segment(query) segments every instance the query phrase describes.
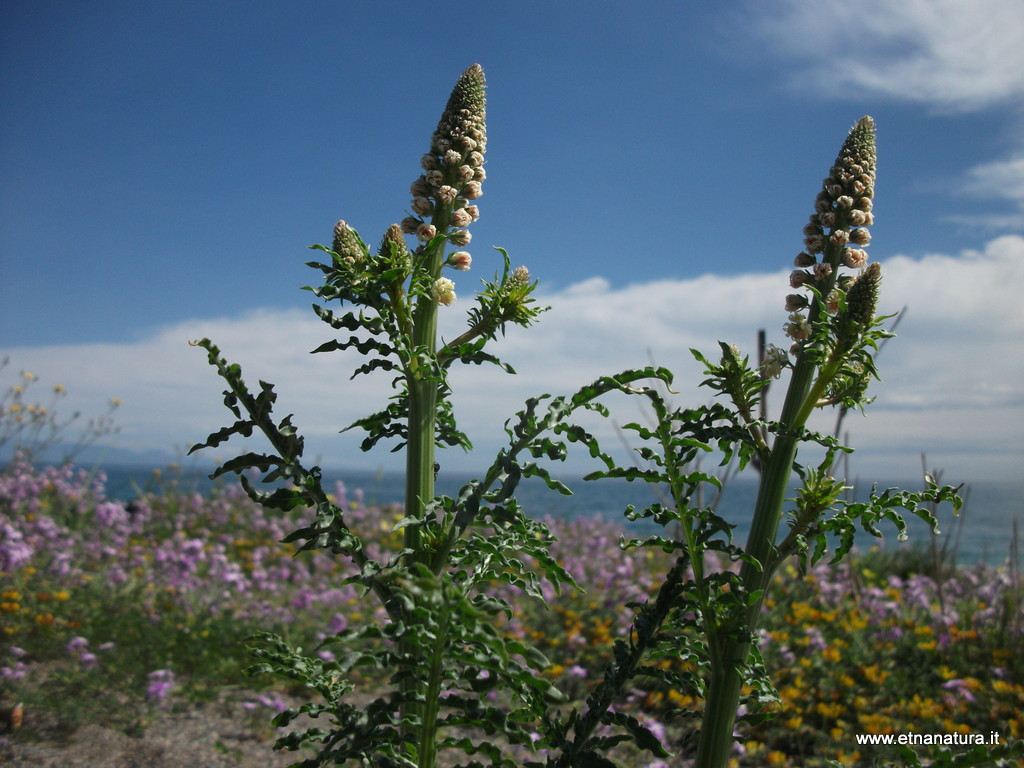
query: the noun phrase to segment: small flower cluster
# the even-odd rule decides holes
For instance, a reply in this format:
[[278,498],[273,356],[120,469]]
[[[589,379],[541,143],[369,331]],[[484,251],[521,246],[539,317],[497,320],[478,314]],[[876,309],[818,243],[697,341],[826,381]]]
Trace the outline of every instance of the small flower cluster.
[[[467,227],[479,218],[479,208],[472,202],[482,196],[482,183],[487,176],[483,167],[486,148],[485,106],[485,82],[482,68],[475,64],[467,69],[458,80],[432,138],[430,151],[421,158],[422,173],[411,185],[412,200],[410,206],[413,215],[405,218],[400,225],[403,233],[413,235],[422,243],[427,243],[439,234],[445,234],[448,241],[459,247],[467,246],[472,238]],[[466,251],[458,251],[446,263],[459,270],[468,270],[472,259]]]
[[[863,117],[851,130],[815,201],[815,210],[804,230],[804,249],[795,258],[796,269],[790,274],[790,286],[795,289],[810,288],[822,299],[824,310],[830,314],[838,313],[842,298],[854,283],[854,276],[837,274],[840,268],[863,269],[867,264],[868,255],[864,249],[872,239],[867,228],[873,224],[872,203],[874,190],[876,162],[874,123],[870,117]],[[812,305],[808,296],[794,293],[786,296],[786,310],[790,313],[785,332],[794,342],[791,351],[794,355],[811,336],[812,327],[804,311]],[[773,357],[772,370],[777,372],[777,362]]]

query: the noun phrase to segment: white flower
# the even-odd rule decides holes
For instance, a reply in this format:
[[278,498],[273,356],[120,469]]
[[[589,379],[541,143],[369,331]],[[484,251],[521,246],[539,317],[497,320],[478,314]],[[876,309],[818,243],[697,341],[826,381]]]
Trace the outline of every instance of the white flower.
[[451,217],[451,224],[456,227],[465,227],[472,223],[473,219],[470,213],[465,209],[459,209],[452,212]]
[[439,278],[433,283],[432,292],[433,297],[437,303],[443,306],[449,306],[457,299],[454,289],[455,285],[453,281],[447,278]]
[[461,153],[455,150],[449,150],[445,153],[444,160],[445,166],[453,167],[462,164],[462,157]]
[[427,171],[434,170],[438,168],[437,158],[431,154],[423,154],[420,164],[422,169]]
[[441,185],[443,180],[443,174],[438,170],[430,170],[425,176],[426,181],[431,185],[436,187]]
[[473,221],[477,221],[479,218],[479,211],[478,206],[474,205],[470,205],[472,206],[467,206],[464,210],[468,213]]
[[474,179],[474,167],[467,165],[460,165],[457,170],[457,176],[459,180],[464,183]]
[[768,344],[765,350],[764,360],[761,366],[761,376],[764,378],[777,378],[788,364],[788,356],[787,351],[773,344]]
[[785,326],[785,334],[798,342],[809,338],[812,330],[807,318],[797,312],[795,312],[789,315],[790,322]]
[[416,228],[415,233],[417,237],[420,241],[426,242],[432,239],[437,234],[435,225],[423,223]]
[[424,215],[432,213],[433,209],[433,203],[426,197],[419,196],[412,199],[410,208],[416,213],[420,215]]
[[476,199],[482,196],[482,184],[478,181],[472,181],[465,185],[462,190],[462,195],[468,200]]
[[839,292],[837,289],[833,289],[826,298],[825,307],[827,312],[834,315],[838,312],[839,306]]

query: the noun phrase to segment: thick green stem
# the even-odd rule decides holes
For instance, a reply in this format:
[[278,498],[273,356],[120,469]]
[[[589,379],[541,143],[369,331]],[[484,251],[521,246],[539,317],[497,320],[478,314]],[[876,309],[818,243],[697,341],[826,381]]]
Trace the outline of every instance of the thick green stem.
[[[753,560],[743,562],[740,576],[748,595],[767,588],[775,564],[775,541],[783,503],[799,445],[799,431],[804,423],[801,417],[816,373],[816,365],[802,355],[793,372],[781,418],[781,431],[775,441],[763,470],[746,550]],[[733,731],[743,680],[743,671],[750,649],[750,638],[756,630],[763,601],[763,596],[749,606],[745,615],[731,633],[722,633],[720,653],[713,667],[707,695],[696,764],[702,768],[726,768],[733,746]]]
[[[437,403],[439,388],[435,360],[437,341],[437,302],[431,289],[442,269],[446,242],[442,241],[427,249],[422,280],[426,281],[413,313],[412,359],[407,362],[408,406],[407,466],[406,473],[406,515],[424,523],[425,509],[435,496],[435,447]],[[436,759],[433,750],[422,751],[422,745],[436,738],[436,711],[428,700],[425,704],[411,700],[424,698],[426,685],[420,680],[410,676],[403,685],[403,692],[409,700],[403,707],[406,713],[418,715],[421,724],[417,734],[404,733],[421,745],[419,768],[434,768]],[[415,523],[405,528],[404,545],[411,551],[410,564],[429,564],[429,549],[423,543],[422,524]],[[433,220],[437,231],[446,231],[449,212],[443,209]],[[428,680],[439,674],[441,660],[431,657],[427,674]],[[408,643],[400,643],[400,649],[406,656],[411,650]]]

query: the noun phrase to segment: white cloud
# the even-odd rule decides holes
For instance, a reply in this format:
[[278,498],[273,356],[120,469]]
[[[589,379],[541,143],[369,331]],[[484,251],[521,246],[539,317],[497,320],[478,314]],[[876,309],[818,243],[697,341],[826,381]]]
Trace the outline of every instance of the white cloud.
[[776,4],[749,3],[746,10],[755,18],[767,44],[807,65],[797,76],[799,88],[842,99],[853,93],[880,95],[952,111],[970,111],[998,103],[1010,103],[1024,95],[1024,6],[1017,0],[900,0],[863,0],[854,4],[840,0],[819,0],[813,3],[787,0]]
[[991,213],[982,215],[950,217],[950,220],[986,228],[992,231],[1015,231],[1024,230],[1024,152],[1011,157],[978,165],[968,171],[962,189],[965,194],[984,199],[1005,200],[1016,206],[1016,212],[1000,213]]
[[[896,257],[883,261],[883,310],[909,309],[896,338],[883,352],[879,362],[884,381],[872,388],[878,399],[865,418],[853,415],[847,423],[856,447],[858,473],[915,474],[922,450],[960,477],[1018,476],[1024,456],[1024,396],[1020,382],[1024,380],[1024,312],[1019,301],[1024,282],[1024,237],[1008,236],[990,241],[983,249],[954,256]],[[200,349],[187,346],[188,339],[211,336],[229,360],[240,363],[251,388],[260,377],[273,382],[279,395],[279,416],[295,412],[297,425],[307,435],[310,455],[329,465],[398,467],[396,459],[385,453],[366,456],[357,452],[358,436],[336,434],[342,426],[383,406],[391,392],[388,376],[347,378],[357,359],[350,353],[310,355],[308,351],[331,337],[331,331],[307,311],[256,311],[240,317],[184,321],[133,343],[14,349],[9,374],[25,368],[40,376],[44,386],[59,382],[70,389],[67,407],[98,414],[112,395],[125,400],[118,418],[123,430],[113,443],[123,448],[181,449],[232,420],[219,401],[222,385]],[[504,440],[500,425],[534,395],[568,393],[601,375],[654,363],[675,371],[678,404],[706,402],[708,392],[697,388],[702,372],[687,350],[693,346],[713,357],[719,338],[752,351],[757,328],[767,328],[769,340],[781,344],[787,269],[776,273],[702,277],[618,286],[598,277],[541,298],[553,307],[532,330],[513,329],[493,350],[520,372],[512,377],[492,366],[469,366],[453,375],[458,416],[482,454],[479,459],[448,453],[441,459],[455,468],[478,468]],[[443,315],[442,331],[449,339],[460,330],[462,300]],[[629,403],[620,417],[637,419],[636,404]],[[830,430],[834,414],[824,413],[818,427]],[[604,425],[611,449],[617,447],[610,425]],[[781,384],[772,391],[771,403],[780,404]]]

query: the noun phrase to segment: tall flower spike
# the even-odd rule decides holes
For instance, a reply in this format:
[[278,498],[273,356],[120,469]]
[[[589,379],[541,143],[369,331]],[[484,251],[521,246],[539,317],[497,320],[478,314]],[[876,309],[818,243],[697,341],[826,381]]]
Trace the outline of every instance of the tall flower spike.
[[837,273],[840,267],[861,268],[867,263],[867,253],[863,249],[872,239],[866,227],[873,223],[872,208],[876,167],[875,128],[872,118],[864,116],[851,128],[815,201],[815,211],[804,231],[804,252],[798,255],[796,265],[811,270],[793,272],[790,285],[795,288],[812,284],[822,296],[827,296],[833,286],[844,279]]
[[831,169],[829,177],[824,180],[822,192],[819,196],[818,218],[820,223],[830,225],[830,242],[836,246],[833,253],[828,253],[829,260],[834,269],[839,266],[846,244],[866,245],[871,237],[864,227],[872,219],[864,214],[871,210],[875,183],[876,165],[875,127],[872,118],[865,116],[852,127]]
[[469,206],[468,201],[478,199],[482,194],[482,182],[485,177],[483,166],[486,149],[486,90],[483,70],[477,63],[463,72],[452,91],[445,109],[432,136],[430,151],[421,158],[421,166],[426,172],[413,182],[410,191],[415,195],[410,207],[417,216],[433,215],[433,223],[458,228],[467,227],[480,216],[475,206]]
[[[486,148],[485,110],[486,104],[484,71],[479,64],[474,64],[465,70],[454,87],[433,137],[431,149],[435,156],[443,158],[445,166],[450,169],[463,165],[463,159],[471,156],[473,152],[479,153],[479,162],[469,162],[474,166],[481,164]],[[449,150],[455,154],[448,155]]]

